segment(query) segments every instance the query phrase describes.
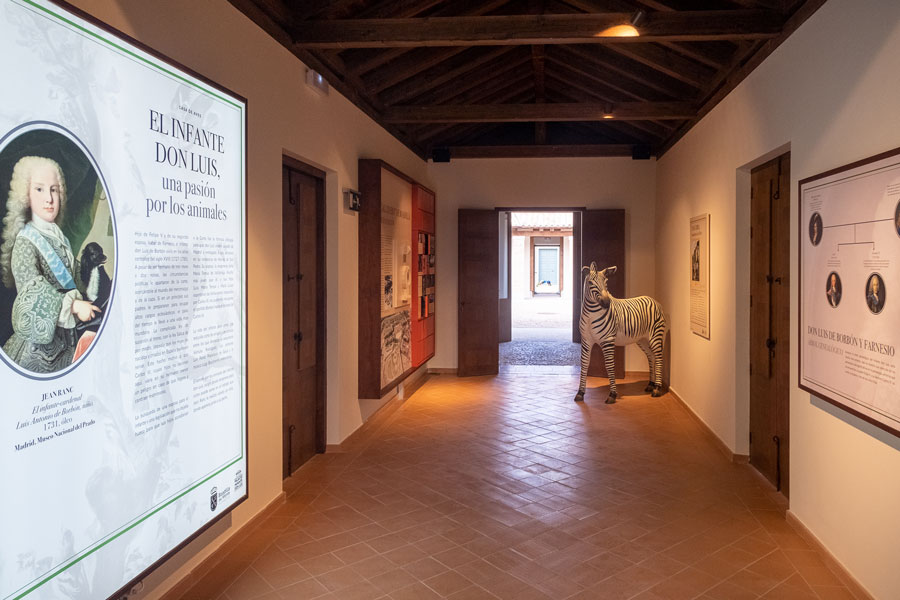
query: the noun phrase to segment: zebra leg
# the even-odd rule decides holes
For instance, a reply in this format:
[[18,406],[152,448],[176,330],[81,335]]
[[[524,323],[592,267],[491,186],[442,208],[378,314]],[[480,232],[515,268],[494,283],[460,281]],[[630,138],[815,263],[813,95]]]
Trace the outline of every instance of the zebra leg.
[[644,392],[652,392],[655,388],[654,384],[655,382],[655,355],[651,350],[649,342],[645,339],[640,339],[636,343],[646,355],[648,360],[648,366],[649,380]]
[[607,342],[601,345],[601,349],[603,353],[605,365],[609,379],[610,385],[609,395],[605,402],[611,404],[616,402],[617,394],[615,379],[615,356],[614,351],[615,345],[611,342]]
[[588,341],[586,341],[585,336],[582,334],[581,357],[581,361],[580,382],[578,391],[574,399],[577,402],[583,401],[586,388],[586,379],[589,366],[590,356],[593,345]]
[[654,363],[653,377],[654,389],[651,394],[652,397],[658,397],[663,394],[662,383],[663,346],[664,342],[664,333],[663,336],[656,337],[651,343],[651,349],[655,358]]

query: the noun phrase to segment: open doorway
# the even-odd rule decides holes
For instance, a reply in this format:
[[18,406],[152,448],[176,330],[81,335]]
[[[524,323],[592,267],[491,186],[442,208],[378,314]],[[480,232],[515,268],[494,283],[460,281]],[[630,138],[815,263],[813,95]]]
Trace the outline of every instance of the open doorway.
[[573,277],[573,260],[575,244],[572,212],[542,212],[510,211],[508,215],[508,251],[505,256],[508,267],[510,322],[510,337],[500,343],[499,361],[501,370],[513,370],[517,367],[548,366],[573,368],[579,364],[580,346],[572,341],[573,319],[573,289],[581,283]]

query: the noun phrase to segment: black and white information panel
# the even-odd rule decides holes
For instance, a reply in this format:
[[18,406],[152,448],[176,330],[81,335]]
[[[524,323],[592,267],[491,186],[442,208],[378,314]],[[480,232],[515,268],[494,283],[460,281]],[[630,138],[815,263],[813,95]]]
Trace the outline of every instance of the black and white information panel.
[[800,386],[805,389],[889,431],[900,432],[900,386],[898,380],[900,329],[900,150],[800,181],[800,259],[801,277],[800,300]]
[[0,98],[0,473],[0,600],[108,598],[126,586],[247,497],[246,417],[246,273],[245,259],[246,101],[60,5],[44,0],[0,0],[0,80],[7,82]]

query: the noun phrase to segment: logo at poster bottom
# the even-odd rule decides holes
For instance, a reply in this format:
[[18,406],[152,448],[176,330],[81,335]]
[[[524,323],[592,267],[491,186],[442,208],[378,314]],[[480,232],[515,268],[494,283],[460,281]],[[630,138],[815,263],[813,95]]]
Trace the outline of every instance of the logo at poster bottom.
[[213,487],[210,492],[210,510],[214,512],[217,507],[218,501],[218,497],[217,488]]

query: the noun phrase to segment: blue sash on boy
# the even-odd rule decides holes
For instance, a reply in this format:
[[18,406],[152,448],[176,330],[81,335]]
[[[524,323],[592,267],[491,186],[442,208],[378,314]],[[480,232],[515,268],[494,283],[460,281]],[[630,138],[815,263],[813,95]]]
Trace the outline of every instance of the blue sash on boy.
[[[28,222],[18,234],[23,236],[35,246],[49,266],[54,276],[64,290],[76,289],[76,285],[70,273],[59,256],[42,234]],[[64,241],[71,251],[68,241]]]

